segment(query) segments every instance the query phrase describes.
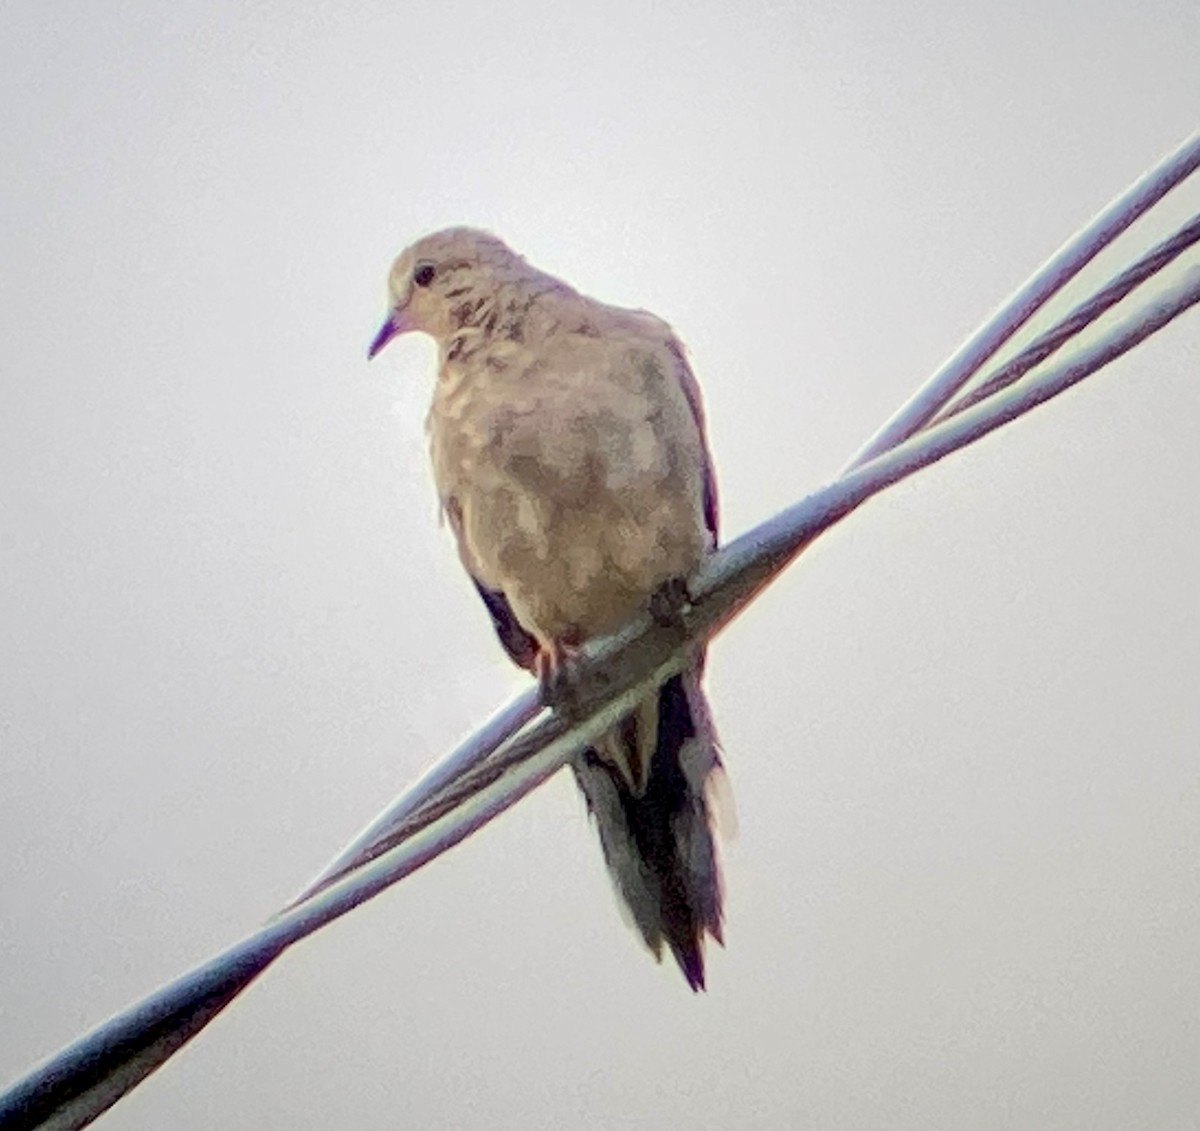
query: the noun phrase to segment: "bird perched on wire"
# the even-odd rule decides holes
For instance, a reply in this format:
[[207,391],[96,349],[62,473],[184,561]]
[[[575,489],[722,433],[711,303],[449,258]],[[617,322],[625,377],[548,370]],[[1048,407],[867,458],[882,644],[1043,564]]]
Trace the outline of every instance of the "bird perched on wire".
[[[390,269],[388,317],[368,350],[372,358],[392,339],[411,330],[429,333],[439,348],[439,370],[427,423],[435,483],[460,556],[510,657],[545,681],[559,677],[582,641],[612,632],[690,572],[717,544],[717,502],[699,391],[679,342],[665,323],[648,313],[602,305],[530,265],[496,237],[471,228],[453,228],[425,236],[402,253]],[[636,925],[656,958],[667,943],[692,989],[704,988],[704,936],[722,939],[722,893],[713,830],[721,768],[718,744],[700,682],[704,656],[699,650],[690,663],[571,765],[597,824],[608,869]]]

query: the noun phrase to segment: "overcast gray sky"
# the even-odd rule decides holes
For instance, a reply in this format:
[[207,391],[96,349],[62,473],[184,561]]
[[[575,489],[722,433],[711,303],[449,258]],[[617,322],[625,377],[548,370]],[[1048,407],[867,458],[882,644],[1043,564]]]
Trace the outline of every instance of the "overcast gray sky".
[[[0,12],[0,315],[4,400],[0,435],[0,1080],[242,935],[278,907],[406,782],[524,684],[507,666],[437,520],[422,438],[434,351],[410,338],[367,367],[390,259],[417,235],[452,222],[484,226],[591,295],[661,313],[688,343],[706,396],[727,535],[820,485],[934,366],[1069,234],[1198,124],[1200,5],[1169,3],[467,4],[128,3],[6,4]],[[711,956],[708,996],[693,997],[671,965],[655,966],[620,919],[579,797],[561,777],[464,846],[289,954],[197,1040],[103,1120],[114,1131],[171,1128],[1186,1128],[1200,1123],[1200,750],[1198,541],[1200,315],[1194,312],[1081,389],[874,502],[829,535],[713,646],[708,681],[738,804],[741,834],[727,847],[728,949]],[[1130,234],[1126,255],[1167,231],[1153,223]]]

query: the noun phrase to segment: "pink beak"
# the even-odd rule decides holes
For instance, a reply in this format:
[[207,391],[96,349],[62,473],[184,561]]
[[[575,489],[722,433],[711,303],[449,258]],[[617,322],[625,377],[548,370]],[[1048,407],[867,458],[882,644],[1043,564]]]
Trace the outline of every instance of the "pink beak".
[[372,359],[395,337],[411,329],[402,311],[393,311],[387,318],[371,343],[367,353],[368,360]]

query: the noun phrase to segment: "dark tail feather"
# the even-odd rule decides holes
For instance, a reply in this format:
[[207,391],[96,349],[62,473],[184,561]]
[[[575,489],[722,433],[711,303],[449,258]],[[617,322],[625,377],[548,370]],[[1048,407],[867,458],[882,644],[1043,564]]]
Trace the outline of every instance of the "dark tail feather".
[[706,933],[721,941],[722,904],[720,875],[705,784],[721,765],[715,737],[696,677],[690,675],[675,675],[660,688],[657,740],[644,793],[635,796],[621,772],[590,750],[573,765],[574,772],[596,821],[606,861],[617,890],[652,952],[659,957],[665,940],[693,991],[704,988],[703,940]]

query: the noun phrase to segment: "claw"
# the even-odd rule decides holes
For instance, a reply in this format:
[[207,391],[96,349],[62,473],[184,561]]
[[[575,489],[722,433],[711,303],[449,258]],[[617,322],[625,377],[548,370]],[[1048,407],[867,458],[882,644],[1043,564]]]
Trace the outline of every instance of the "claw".
[[675,627],[684,627],[684,615],[693,604],[686,578],[682,576],[675,576],[668,579],[653,591],[648,599],[648,611],[655,623],[664,628]]
[[576,645],[559,640],[541,644],[533,660],[533,671],[539,681],[544,699],[548,702],[570,698],[573,687],[574,666],[579,649]]

